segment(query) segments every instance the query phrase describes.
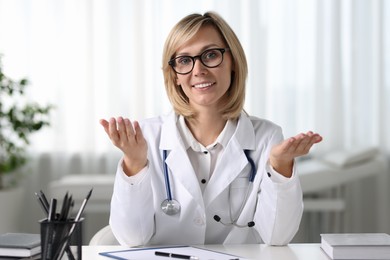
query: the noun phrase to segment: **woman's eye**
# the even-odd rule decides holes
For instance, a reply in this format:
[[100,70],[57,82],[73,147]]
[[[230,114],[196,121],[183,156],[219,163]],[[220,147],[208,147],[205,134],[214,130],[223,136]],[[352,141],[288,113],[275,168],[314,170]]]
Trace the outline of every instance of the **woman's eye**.
[[214,59],[218,56],[218,52],[214,50],[209,50],[211,51],[207,51],[203,56],[205,59],[210,60],[210,59]]
[[180,65],[186,65],[191,64],[192,61],[191,58],[187,57],[182,57],[178,59],[177,58],[177,63]]

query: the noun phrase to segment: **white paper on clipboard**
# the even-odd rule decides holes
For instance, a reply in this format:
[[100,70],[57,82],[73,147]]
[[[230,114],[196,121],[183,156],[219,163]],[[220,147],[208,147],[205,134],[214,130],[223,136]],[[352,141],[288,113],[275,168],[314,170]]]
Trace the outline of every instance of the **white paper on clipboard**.
[[248,260],[248,259],[234,255],[224,253],[201,248],[189,246],[175,246],[171,247],[158,247],[138,248],[134,248],[126,250],[104,252],[98,253],[101,255],[115,259],[122,260],[157,260],[180,259],[178,258],[160,256],[156,256],[155,253],[156,251],[161,252],[171,253],[183,255],[196,257],[200,260]]

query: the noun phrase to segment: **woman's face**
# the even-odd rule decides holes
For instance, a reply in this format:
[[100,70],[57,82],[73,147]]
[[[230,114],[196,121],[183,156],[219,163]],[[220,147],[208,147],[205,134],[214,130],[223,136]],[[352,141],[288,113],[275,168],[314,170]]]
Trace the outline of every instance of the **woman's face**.
[[[189,73],[184,75],[177,74],[177,85],[180,85],[189,100],[190,105],[198,111],[206,109],[217,109],[218,107],[219,101],[229,88],[231,83],[232,59],[229,51],[226,51],[223,55],[223,62],[218,66],[214,68],[209,68],[201,63],[200,59],[196,59],[193,70]],[[204,51],[215,48],[225,48],[227,47],[219,33],[213,26],[204,26],[199,30],[195,36],[179,48],[176,53],[176,57],[185,55],[190,56],[196,56],[202,54]]]

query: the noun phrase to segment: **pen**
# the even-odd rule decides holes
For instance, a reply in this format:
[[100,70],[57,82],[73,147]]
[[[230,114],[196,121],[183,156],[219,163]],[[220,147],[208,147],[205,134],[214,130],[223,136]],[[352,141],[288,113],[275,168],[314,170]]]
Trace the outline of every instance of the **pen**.
[[64,221],[66,220],[65,216],[66,212],[66,208],[68,207],[68,193],[67,191],[63,200],[61,210],[59,215],[59,219],[60,221]]
[[49,203],[46,197],[46,196],[42,190],[40,190],[40,197],[41,197],[44,204],[48,209],[49,207]]
[[93,187],[89,192],[86,197],[83,201],[83,202],[75,218],[75,222],[78,222],[80,219],[82,214],[89,199],[92,193],[93,189]]
[[49,223],[51,221],[55,221],[56,215],[56,210],[57,200],[53,198],[52,197],[51,202],[49,207],[48,218]]
[[[92,193],[93,189],[94,188],[92,188],[87,195],[82,204],[74,220],[74,224],[71,227],[65,238],[69,239],[72,235],[76,227],[78,221],[79,223],[81,216],[90,197]],[[65,239],[63,239],[64,241],[61,246],[59,250],[57,252],[55,256],[57,257],[61,257],[62,256],[65,249],[68,241]]]
[[38,200],[40,205],[46,216],[48,216],[49,210],[45,203],[44,202],[42,198],[39,194],[35,192],[35,194]]
[[55,232],[53,224],[51,223],[55,221],[55,220],[57,200],[53,198],[52,197],[49,207],[48,215],[47,219],[48,225],[47,227],[45,236],[46,236],[44,247],[46,250],[46,254],[45,259],[52,259],[52,249],[54,245],[53,245],[55,241],[54,240]]
[[159,251],[155,251],[155,255],[158,256],[168,257],[173,258],[183,259],[198,260],[199,258],[195,256],[186,255],[173,253],[163,252]]

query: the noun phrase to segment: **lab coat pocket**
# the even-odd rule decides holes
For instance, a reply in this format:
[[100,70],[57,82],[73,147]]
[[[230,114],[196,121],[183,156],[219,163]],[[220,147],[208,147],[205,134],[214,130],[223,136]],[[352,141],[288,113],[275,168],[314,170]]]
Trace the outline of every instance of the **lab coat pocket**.
[[231,207],[232,217],[234,219],[238,218],[238,215],[245,202],[248,190],[249,182],[248,177],[246,176],[244,177],[239,177],[234,180],[231,184],[229,190],[230,188],[229,197],[229,203]]

